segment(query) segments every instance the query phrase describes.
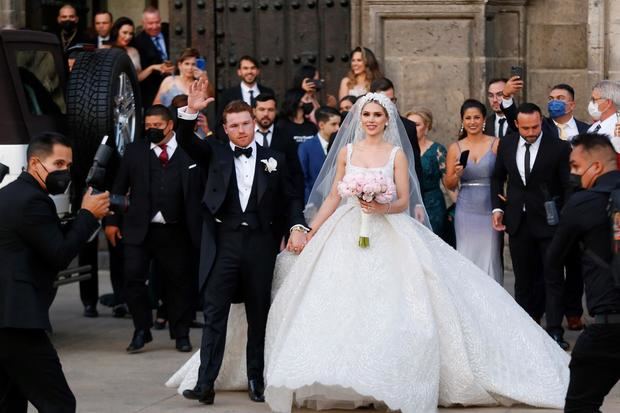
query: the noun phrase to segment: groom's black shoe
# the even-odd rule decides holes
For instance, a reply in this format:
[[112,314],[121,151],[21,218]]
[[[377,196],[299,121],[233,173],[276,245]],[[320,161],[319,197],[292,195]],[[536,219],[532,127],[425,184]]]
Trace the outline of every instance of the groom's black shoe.
[[188,352],[192,351],[192,347],[190,341],[188,337],[184,337],[180,338],[176,338],[176,349],[181,352]]
[[254,379],[250,379],[248,382],[248,392],[250,400],[257,402],[265,402],[264,395],[264,385],[261,381]]
[[192,390],[188,389],[183,391],[183,396],[187,399],[193,400],[197,400],[201,403],[205,404],[210,405],[214,403],[214,398],[215,394],[213,386],[210,386],[197,384]]
[[141,351],[145,344],[152,341],[152,336],[150,330],[135,330],[132,340],[126,350],[129,353],[135,353]]

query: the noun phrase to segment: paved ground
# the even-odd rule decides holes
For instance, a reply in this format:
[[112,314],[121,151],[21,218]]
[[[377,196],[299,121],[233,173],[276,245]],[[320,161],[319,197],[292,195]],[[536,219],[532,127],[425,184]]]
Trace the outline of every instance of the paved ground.
[[[109,308],[99,306],[100,318],[90,319],[82,317],[77,284],[62,287],[51,312],[54,329],[53,341],[58,350],[69,383],[77,398],[79,412],[114,413],[204,412],[223,413],[269,412],[267,405],[252,403],[243,392],[217,393],[215,406],[206,407],[184,399],[172,389],[164,387],[164,383],[174,371],[186,361],[189,356],[174,349],[174,342],[169,340],[167,332],[154,331],[154,341],[147,346],[148,351],[130,356],[123,351],[131,339],[132,329],[131,319],[114,319]],[[440,409],[441,413],[453,412],[514,413],[554,412],[558,411],[520,408],[472,408],[468,409]],[[620,412],[620,383],[614,389],[604,405],[603,412]],[[107,272],[102,271],[100,285],[102,293],[110,291]],[[200,343],[201,330],[193,330],[191,334],[192,344]],[[566,336],[573,345],[578,334],[571,333]],[[512,276],[507,276],[506,285],[510,287],[513,283]],[[373,411],[366,409],[358,409],[364,412]]]

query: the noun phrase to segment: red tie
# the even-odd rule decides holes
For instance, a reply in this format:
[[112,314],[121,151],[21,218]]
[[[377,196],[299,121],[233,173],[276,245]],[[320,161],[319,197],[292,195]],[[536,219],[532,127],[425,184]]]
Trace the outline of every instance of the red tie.
[[161,152],[159,156],[159,159],[162,166],[165,167],[167,164],[169,160],[169,158],[168,154],[166,150],[167,146],[166,144],[159,145],[160,149],[161,147]]

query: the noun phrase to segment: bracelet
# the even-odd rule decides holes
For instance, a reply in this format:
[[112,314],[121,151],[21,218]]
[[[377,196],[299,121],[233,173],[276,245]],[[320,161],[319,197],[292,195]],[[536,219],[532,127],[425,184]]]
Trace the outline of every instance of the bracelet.
[[308,233],[311,229],[300,224],[296,224],[290,228],[290,233],[297,231],[298,232]]

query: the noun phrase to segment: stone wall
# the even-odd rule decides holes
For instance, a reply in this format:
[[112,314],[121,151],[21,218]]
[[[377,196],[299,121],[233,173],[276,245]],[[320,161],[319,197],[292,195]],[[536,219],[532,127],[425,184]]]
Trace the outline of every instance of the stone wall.
[[525,68],[526,89],[520,99],[532,101],[545,108],[550,87],[557,83],[569,83],[575,88],[577,104],[576,116],[588,122],[586,109],[592,85],[602,78],[620,79],[620,48],[612,46],[620,42],[620,1],[614,0],[357,0],[352,3],[352,47],[360,44],[370,47],[378,56],[387,77],[396,83],[400,111],[405,112],[414,106],[428,106],[434,113],[436,126],[432,138],[444,143],[453,141],[460,122],[458,108],[465,98],[472,97],[485,101],[486,80],[496,77],[509,77],[511,65],[519,65]]

